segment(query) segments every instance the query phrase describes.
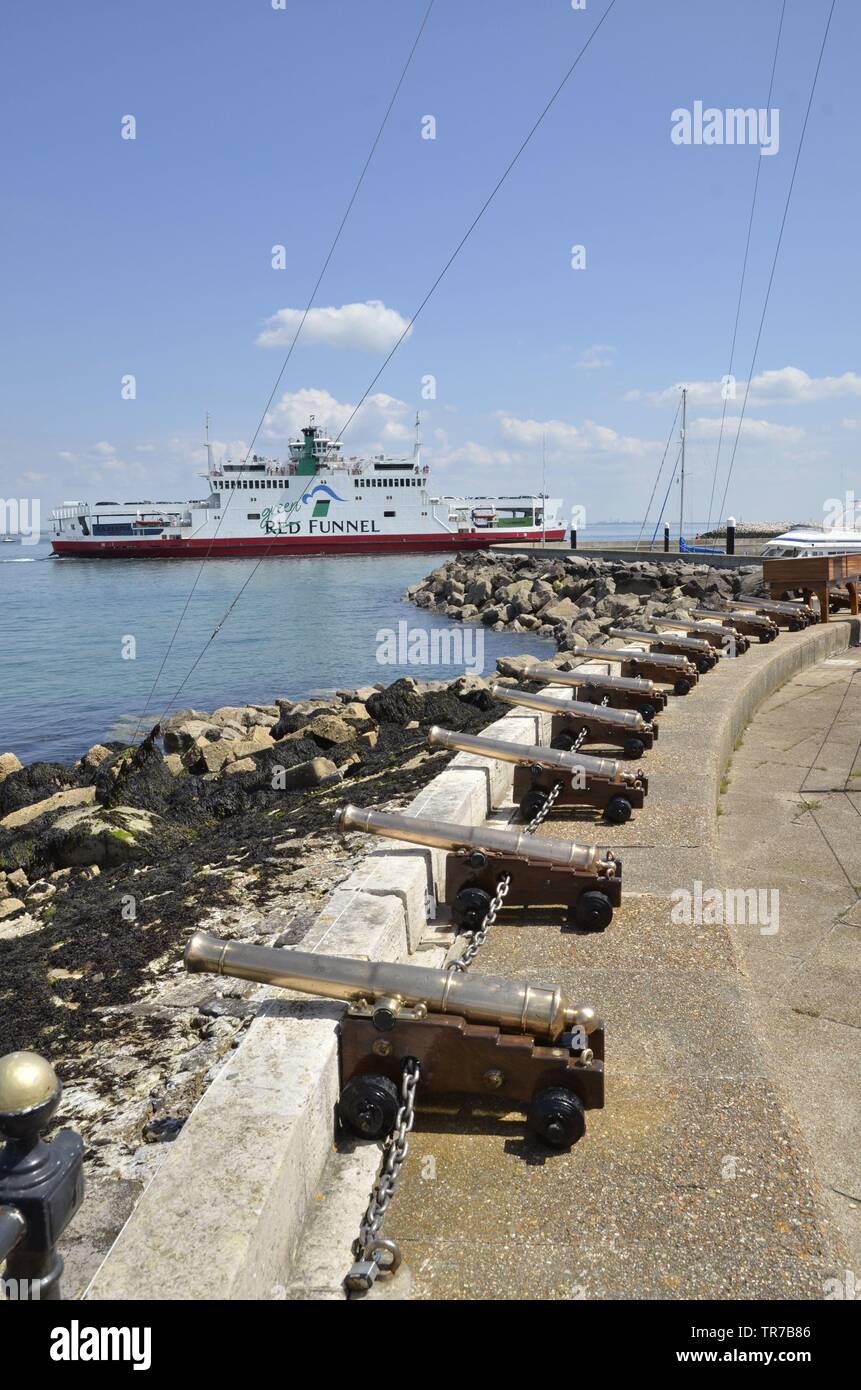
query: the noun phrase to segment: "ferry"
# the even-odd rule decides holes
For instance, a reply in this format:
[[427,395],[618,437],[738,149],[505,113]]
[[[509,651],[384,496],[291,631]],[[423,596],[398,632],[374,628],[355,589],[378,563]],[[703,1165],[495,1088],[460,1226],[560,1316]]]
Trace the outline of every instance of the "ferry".
[[206,432],[208,497],[183,503],[136,500],[131,501],[65,502],[51,513],[53,552],[57,555],[113,558],[349,554],[460,550],[513,542],[533,545],[565,539],[565,526],[559,519],[560,500],[543,496],[457,497],[435,492],[428,465],[422,463],[418,431],[412,455],[399,459],[378,456],[344,458],[341,443],[331,438],[313,419],[291,443],[286,461],[252,455],[240,462],[215,462]]

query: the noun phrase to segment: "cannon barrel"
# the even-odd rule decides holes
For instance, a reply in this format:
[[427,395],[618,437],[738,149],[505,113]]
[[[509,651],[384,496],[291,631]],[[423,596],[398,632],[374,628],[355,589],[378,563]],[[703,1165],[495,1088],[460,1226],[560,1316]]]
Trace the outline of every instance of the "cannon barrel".
[[813,610],[804,600],[778,600],[767,598],[752,597],[748,599],[727,599],[726,601],[730,607],[737,610],[745,609],[755,613],[772,610],[787,613],[795,613],[812,614]]
[[[626,640],[643,641],[652,644],[663,641],[670,642],[681,646],[695,654],[714,655],[714,648],[704,639],[680,636],[677,633],[628,629],[610,629],[610,636]],[[664,619],[658,619],[661,623]]]
[[[703,619],[704,623],[709,622],[714,626],[729,624],[733,623],[736,615],[732,612],[725,612],[718,609],[713,609],[702,607],[698,607],[695,611],[696,616]],[[755,619],[759,616],[763,616],[763,621],[767,621],[763,615],[758,615],[752,610],[747,616],[751,617]]]
[[383,836],[450,851],[478,851],[492,857],[503,856],[564,871],[614,876],[618,866],[610,851],[574,843],[538,838],[516,829],[503,829],[485,825],[472,827],[362,808],[347,804],[337,813],[336,822],[341,829],[357,829]]
[[[577,656],[586,659],[597,659],[613,662],[629,662],[648,655],[653,664],[658,663],[674,669],[686,670],[692,665],[686,656],[674,654],[646,654],[639,650],[632,649],[628,650],[619,648],[586,646],[577,650]],[[626,639],[633,634],[623,633]],[[645,636],[654,638],[655,634],[647,634]]]
[[559,987],[538,985],[491,976],[475,976],[457,971],[333,956],[225,940],[200,930],[190,938],[183,958],[187,971],[230,976],[313,995],[353,1002],[378,998],[395,999],[408,1006],[424,1004],[431,1012],[457,1015],[475,1023],[494,1024],[510,1031],[535,1034],[552,1040],[576,1025],[591,1033],[597,1022],[594,1009],[570,1004]]
[[[622,777],[621,763],[615,759],[590,756],[579,753],[535,745],[523,745],[504,741],[487,736],[448,731],[434,725],[428,732],[428,740],[430,744],[520,765],[535,766],[574,774],[579,770],[595,777],[611,781],[619,781]],[[571,701],[564,701],[565,713],[571,710]]]
[[[675,630],[696,634],[700,632],[709,632],[713,634],[725,634],[727,630],[720,621],[710,621],[706,620],[716,615],[704,610],[697,610],[697,614],[702,614],[702,620],[673,618],[662,616],[659,620],[662,626]],[[732,614],[719,615],[725,617],[727,622],[732,622]]]
[[614,689],[642,695],[655,695],[658,691],[654,681],[641,677],[611,676],[579,668],[569,671],[563,671],[549,665],[538,663],[524,669],[522,676],[526,680],[571,685],[583,685],[594,684],[602,686],[612,685]]
[[[649,726],[637,710],[620,710],[601,705],[597,705],[561,698],[539,693],[531,693],[494,684],[489,691],[495,701],[515,706],[519,705],[556,714],[564,714],[576,719],[577,714],[585,718],[598,716],[609,725],[615,725],[631,732],[642,731]],[[574,686],[576,672],[565,672],[557,683]]]

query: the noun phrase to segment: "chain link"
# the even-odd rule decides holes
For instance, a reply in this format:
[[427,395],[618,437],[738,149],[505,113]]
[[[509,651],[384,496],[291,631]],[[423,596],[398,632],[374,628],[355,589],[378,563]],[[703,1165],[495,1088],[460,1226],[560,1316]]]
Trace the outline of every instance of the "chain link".
[[504,875],[499,881],[496,892],[479,928],[470,934],[469,942],[461,956],[450,964],[448,968],[453,971],[462,973],[468,969],[484,942],[509,891],[511,883],[511,875]]
[[421,1073],[420,1063],[415,1058],[405,1058],[401,1086],[401,1105],[392,1131],[385,1143],[380,1171],[354,1246],[354,1254],[359,1258],[367,1256],[370,1247],[378,1236],[388,1208],[394,1194],[398,1178],[409,1151],[408,1137],[413,1128],[415,1119],[415,1096]]
[[525,829],[525,833],[533,834],[546,818],[558,798],[563,787],[563,783],[559,779],[547,794],[545,801]]
[[[499,881],[497,889],[479,928],[469,934],[469,942],[460,956],[449,964],[448,969],[462,974],[469,968],[483,944],[510,889],[511,883],[511,875],[504,875]],[[525,833],[534,833],[546,818],[559,796],[563,786],[562,781],[557,781],[550,790],[542,806],[526,827]],[[586,736],[585,728],[578,737],[582,742],[581,735]]]

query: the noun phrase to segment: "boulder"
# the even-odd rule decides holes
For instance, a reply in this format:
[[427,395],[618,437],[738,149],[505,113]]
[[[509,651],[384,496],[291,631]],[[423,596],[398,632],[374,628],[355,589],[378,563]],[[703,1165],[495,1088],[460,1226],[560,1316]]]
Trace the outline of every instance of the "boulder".
[[614,593],[600,599],[594,610],[595,618],[607,617],[615,619],[630,616],[639,611],[641,605],[638,596],[628,593]]
[[375,691],[365,702],[367,709],[374,720],[378,723],[391,723],[404,726],[412,720],[419,718],[422,710],[422,699],[417,690],[416,683],[408,678],[402,678],[381,691]]
[[497,659],[496,667],[501,675],[520,678],[527,667],[541,662],[535,655],[522,654],[510,657],[504,656]]
[[162,734],[167,730],[177,729],[191,720],[207,722],[210,716],[205,712],[189,709],[178,710],[160,725]]
[[362,701],[356,700],[351,700],[338,710],[338,716],[342,719],[351,723],[362,723],[367,722],[370,718],[369,712],[366,705]]
[[26,890],[28,886],[28,878],[22,869],[17,869],[7,874],[7,883],[13,887],[21,891]]
[[576,621],[572,626],[572,634],[576,634],[582,638],[585,645],[594,645],[597,640],[601,635],[601,629],[598,623],[588,616],[583,616]]
[[159,813],[166,797],[173,791],[175,784],[174,776],[166,766],[164,756],[156,744],[154,732],[135,749],[127,748],[99,768],[95,777],[96,800],[105,805],[133,805]]
[[8,814],[0,820],[0,827],[9,830],[18,829],[43,816],[55,811],[92,803],[97,795],[94,785],[80,788],[71,788],[58,792],[44,800],[32,803]]
[[17,898],[13,897],[8,897],[0,901],[0,921],[13,917],[26,910],[26,906],[24,902]]
[[142,857],[152,838],[159,818],[141,808],[128,806],[94,808],[86,807],[69,812],[58,818],[46,833],[46,846],[54,863],[62,867],[100,865],[111,866]]
[[246,756],[228,764],[223,768],[225,775],[231,775],[240,773],[253,772],[257,771],[257,764],[252,757]]
[[166,752],[183,752],[202,739],[209,741],[216,741],[222,737],[223,730],[221,725],[205,720],[196,719],[187,721],[181,725],[172,727],[163,731],[163,744]]
[[190,772],[200,775],[208,773],[218,773],[229,762],[235,759],[236,742],[228,740],[221,740],[217,743],[209,742],[205,739],[190,746],[182,756],[183,766]]
[[265,748],[272,747],[275,741],[267,731],[261,726],[252,726],[251,737],[229,744],[229,760],[245,760]]
[[306,724],[304,730],[305,734],[312,737],[325,748],[350,741],[355,738],[355,729],[343,719],[337,715],[329,714],[320,714]]
[[22,770],[22,764],[15,754],[11,752],[6,752],[0,755],[0,781],[3,781],[10,773]]
[[298,764],[291,768],[285,769],[282,775],[282,779],[285,789],[298,789],[309,788],[340,779],[340,775],[337,767],[331,760],[321,756]]
[[480,607],[490,599],[492,592],[491,579],[484,577],[474,579],[465,592],[466,603]]
[[81,767],[88,772],[93,772],[104,762],[112,756],[112,750],[104,745],[98,744],[90,748],[84,756],[80,759]]
[[575,620],[579,615],[579,608],[570,598],[558,599],[541,609],[540,617],[544,624],[556,624]]
[[17,771],[12,771],[0,780],[0,817],[23,806],[43,800],[58,791],[76,785],[78,779],[73,770],[61,764],[46,762],[35,762]]

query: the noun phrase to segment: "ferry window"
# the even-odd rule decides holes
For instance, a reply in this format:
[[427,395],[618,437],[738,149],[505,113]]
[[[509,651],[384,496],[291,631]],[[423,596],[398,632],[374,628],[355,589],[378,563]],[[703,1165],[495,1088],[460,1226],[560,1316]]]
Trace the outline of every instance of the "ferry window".
[[260,520],[260,513],[247,513],[247,519],[254,520]]
[[384,517],[395,517],[396,513],[393,511],[386,510],[384,513]]

